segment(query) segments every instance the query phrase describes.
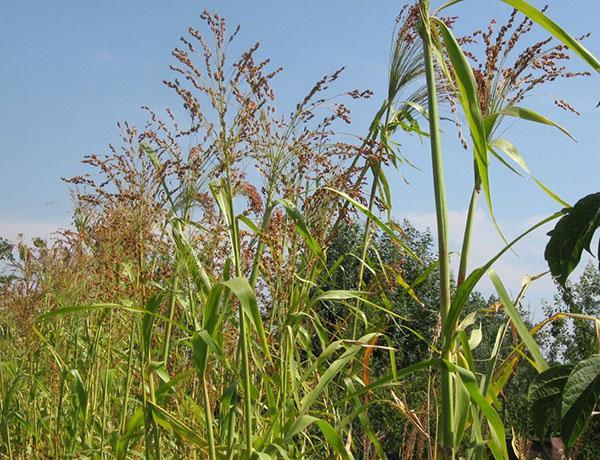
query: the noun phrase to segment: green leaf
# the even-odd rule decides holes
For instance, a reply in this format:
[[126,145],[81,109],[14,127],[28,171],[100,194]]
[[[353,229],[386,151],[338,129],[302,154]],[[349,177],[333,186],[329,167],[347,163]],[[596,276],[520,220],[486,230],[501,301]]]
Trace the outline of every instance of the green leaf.
[[572,139],[576,141],[575,139],[568,130],[546,117],[541,115],[534,111],[530,109],[525,108],[516,106],[511,106],[505,108],[498,112],[499,115],[502,115],[514,117],[530,121],[555,127]]
[[171,222],[173,239],[177,247],[176,256],[187,268],[191,274],[194,282],[200,292],[207,292],[211,289],[212,284],[206,271],[203,265],[200,261],[191,243],[184,233],[183,227],[186,222],[178,219],[172,219]]
[[44,321],[54,317],[74,313],[78,313],[90,311],[109,309],[113,309],[137,313],[148,316],[152,316],[177,327],[183,331],[187,331],[188,327],[183,324],[178,322],[158,313],[150,311],[146,308],[142,308],[133,306],[109,303],[104,303],[100,304],[82,305],[78,306],[66,307],[53,310],[39,316],[37,320]]
[[125,433],[119,438],[115,449],[116,457],[119,459],[126,458],[128,451],[130,442],[135,438],[139,437],[141,429],[144,423],[144,412],[142,407],[137,407],[134,411],[127,423]]
[[315,238],[311,234],[307,224],[302,215],[294,205],[289,200],[281,199],[279,201],[284,207],[287,213],[295,223],[297,231],[298,231],[305,241],[307,245],[315,255],[322,259],[325,257],[322,249]]
[[514,145],[510,142],[504,139],[496,139],[490,143],[490,146],[494,147],[498,149],[504,153],[524,170],[528,173],[531,173],[527,165],[522,157]]
[[540,181],[535,177],[531,176],[532,178],[536,183],[545,193],[562,206],[570,208],[572,206],[553,192],[553,191],[548,188]]
[[595,354],[575,365],[565,384],[563,392],[561,412],[561,436],[568,449],[573,446],[584,429],[595,407],[600,400],[600,354]]
[[146,402],[152,407],[152,415],[156,423],[167,429],[171,429],[185,440],[200,448],[207,448],[207,442],[202,438],[195,433],[197,432],[186,425],[186,424],[164,409],[151,401]]
[[398,237],[394,231],[366,207],[345,193],[329,187],[325,188],[339,195],[345,199],[366,216],[373,222],[395,242],[399,244],[408,255],[414,260],[420,263],[422,263],[419,257]]
[[554,410],[560,408],[561,395],[565,384],[573,366],[569,365],[560,365],[548,369],[536,376],[529,386],[528,395],[531,418],[535,432],[539,439],[544,438],[544,431],[547,424],[550,413]]
[[[352,345],[343,353],[341,357],[334,361],[321,376],[314,388],[302,398],[300,405],[300,412],[304,413],[309,410],[311,406],[317,399],[326,386],[352,359],[361,349],[363,345],[369,343],[372,338],[378,334],[372,333],[364,336],[357,340],[358,344]],[[332,350],[325,349],[323,355],[331,354]]]
[[[471,401],[470,394],[463,382],[458,378],[455,383],[454,392],[454,441],[453,439],[454,446],[460,446],[464,435],[469,414],[471,411]],[[462,345],[463,351],[470,357],[470,352],[466,337],[466,333],[464,331],[460,331],[458,335]],[[470,365],[468,357],[464,359]]]
[[[562,214],[557,213],[544,219],[528,229],[508,244],[484,265],[472,271],[469,275],[457,290],[452,300],[451,306],[443,326],[443,334],[450,338],[454,331],[462,310],[469,296],[479,281],[498,259],[514,245],[520,240],[536,229],[555,219]],[[446,347],[450,347],[453,341],[449,339],[446,343]]]
[[582,45],[557,24],[550,19],[537,9],[524,0],[501,0],[520,11],[535,22],[539,24],[565,45],[574,51],[598,72],[600,72],[600,61]]
[[216,333],[222,318],[220,314],[221,294],[224,288],[224,284],[217,284],[212,287],[205,302],[203,312],[203,330],[195,332],[192,340],[193,360],[197,370],[200,375],[205,375],[208,358],[208,352],[210,348],[213,352],[217,352],[221,349],[216,343]]
[[154,322],[155,317],[159,307],[162,301],[162,294],[158,294],[150,297],[146,303],[145,308],[147,313],[143,315],[142,324],[142,334],[145,354],[149,353],[151,342],[152,329]]
[[241,277],[237,277],[226,281],[221,284],[231,290],[236,297],[237,297],[244,312],[251,322],[260,339],[266,357],[271,361],[271,357],[264,328],[261,314],[259,309],[254,291],[246,279]]
[[[555,193],[534,176],[532,174],[523,158],[515,146],[510,142],[504,139],[496,139],[489,143],[489,147],[492,154],[507,167],[518,175],[521,175],[499,155],[495,150],[499,150],[521,167],[524,171],[528,173],[540,188],[551,198],[563,206],[570,206]],[[511,106],[491,115],[487,116],[484,121],[486,124],[486,131],[489,136],[494,123],[500,115],[507,115],[556,127],[574,140],[573,136],[565,129],[544,116],[538,114],[532,110],[515,106]]]
[[434,14],[435,15],[447,8],[452,6],[455,4],[462,2],[464,0],[450,0],[448,1],[437,9]]
[[330,291],[325,291],[309,301],[307,304],[307,309],[312,307],[320,302],[331,301],[340,301],[352,299],[358,300],[366,305],[384,312],[389,315],[406,321],[409,321],[407,317],[402,316],[389,309],[370,301],[365,296],[369,293],[361,291],[341,290],[328,290]]
[[256,224],[248,217],[244,215],[238,215],[238,219],[248,226],[252,232],[256,234],[256,235],[260,235],[260,230]]
[[513,303],[500,279],[494,270],[490,269],[488,272],[490,278],[504,306],[506,312],[516,329],[519,335],[534,359],[538,371],[544,371],[548,369],[548,365],[542,355],[539,347],[530,333],[528,328],[521,317],[516,307]]
[[19,387],[18,383],[24,375],[16,375],[12,381],[8,390],[5,394],[2,401],[2,412],[5,419],[8,417],[9,409],[10,404],[13,397]]
[[318,418],[315,422],[319,428],[321,432],[325,437],[329,443],[343,460],[352,460],[353,458],[352,454],[348,452],[341,438],[331,425],[326,421]]
[[545,249],[544,256],[552,274],[563,287],[569,275],[576,267],[579,262],[584,249],[591,253],[590,246],[593,235],[600,226],[600,192],[586,196],[578,201],[572,208],[563,210],[564,215],[557,223],[554,229],[549,232],[550,239]]
[[88,394],[83,381],[82,377],[77,369],[71,369],[70,372],[73,377],[74,377],[77,396],[80,410],[82,415],[85,415],[87,408]]
[[386,209],[389,217],[392,207],[392,197],[389,185],[383,169],[384,168],[378,167],[374,167],[372,168],[374,179],[378,181],[378,187],[379,187],[383,203]]
[[477,170],[481,184],[492,219],[496,223],[493,211],[488,172],[488,153],[485,127],[480,108],[477,84],[470,64],[452,33],[444,23],[436,18],[432,18],[436,23],[443,38],[444,43],[459,89],[459,99],[469,125],[470,133],[474,143],[474,153]]
[[500,417],[496,411],[492,406],[479,391],[478,384],[475,375],[470,371],[445,360],[444,363],[450,371],[455,372],[469,393],[472,400],[481,410],[486,417],[489,425],[492,438],[489,443],[490,450],[496,459],[504,459],[508,458],[506,446],[506,438],[504,426]]
[[167,382],[161,383],[156,392],[157,401],[161,402],[165,397],[168,397],[173,388],[179,383],[188,379],[194,375],[195,373],[194,369],[191,368],[184,371],[172,378]]
[[491,143],[487,145],[489,150],[496,159],[497,159],[506,167],[514,173],[521,177],[523,177],[523,175],[514,167],[495,149],[493,144]]
[[481,342],[483,338],[482,328],[481,327],[481,323],[478,328],[472,330],[468,341],[468,345],[471,351],[478,347]]
[[341,438],[332,426],[326,421],[310,415],[300,415],[289,428],[286,434],[285,439],[289,440],[294,436],[304,430],[309,426],[314,423],[316,424],[321,432],[329,443],[341,458],[345,460],[352,460],[353,458],[352,454],[348,452]]

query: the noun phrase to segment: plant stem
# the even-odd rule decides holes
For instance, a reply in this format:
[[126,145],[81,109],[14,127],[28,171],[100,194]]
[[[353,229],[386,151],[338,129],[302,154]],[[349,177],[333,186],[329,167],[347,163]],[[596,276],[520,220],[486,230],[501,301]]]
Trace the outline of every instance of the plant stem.
[[203,400],[204,404],[205,420],[207,428],[207,433],[209,452],[209,456],[210,460],[216,460],[217,456],[216,455],[215,443],[212,424],[213,426],[212,412],[210,404],[208,389],[206,380],[206,376],[203,375],[201,379],[202,380]]
[[169,306],[169,310],[168,314],[169,320],[166,327],[165,339],[162,359],[164,363],[165,367],[167,367],[167,363],[170,351],[170,344],[172,332],[172,321],[173,321],[176,303],[176,294],[178,287],[178,277],[176,273],[173,278],[172,287],[172,291]]
[[[359,292],[363,288],[364,268],[370,242],[371,234],[371,217],[367,216],[363,235],[361,256],[357,284],[356,288]],[[369,166],[373,173],[373,181],[369,198],[368,210],[372,214],[376,197],[379,174],[383,174],[380,162]],[[385,120],[383,130],[387,129],[390,115],[390,110],[392,106],[392,101],[386,101],[375,117],[367,139],[375,138],[376,131],[381,115],[383,109],[385,106]],[[353,333],[352,338],[357,339],[358,312],[354,315]],[[360,303],[357,298],[356,305],[357,312]]]
[[[363,288],[364,269],[365,261],[368,252],[370,236],[370,229],[371,219],[367,216],[363,235],[361,256],[356,289],[359,291]],[[372,186],[369,199],[369,212],[372,212],[376,195],[377,183],[377,177],[374,172]],[[356,312],[354,316],[353,332],[352,339],[357,339],[358,313]],[[356,305],[357,312],[360,302],[357,298]]]
[[[245,439],[244,447],[245,453],[244,458],[250,459],[252,451],[252,418],[251,395],[250,369],[249,365],[248,338],[246,328],[246,319],[242,307],[239,305],[239,341],[242,364],[242,375],[244,391]],[[227,169],[227,186],[226,191],[230,216],[229,217],[230,232],[233,251],[236,276],[241,277],[242,275],[240,237],[237,221],[234,211],[232,181],[230,175],[229,169]]]
[[[441,320],[444,325],[451,304],[447,212],[446,196],[444,178],[438,106],[430,30],[427,16],[421,26],[427,85],[428,97],[429,124],[430,134],[434,192],[435,197],[440,279]],[[447,368],[441,367],[441,444],[445,447],[451,447],[453,438],[453,422],[454,418],[451,375]],[[444,345],[452,338],[442,336],[442,359],[447,360],[451,359],[449,347]],[[426,5],[429,3],[423,0],[422,5]]]
[[[103,400],[102,416],[101,427],[101,440],[100,444],[101,454],[101,458],[104,458],[104,450],[105,436],[108,408],[108,395],[109,373],[111,364],[112,346],[112,334],[108,333],[108,339],[106,363],[104,379]],[[108,322],[111,326],[113,322],[112,319],[113,314],[111,310]]]
[[136,322],[134,317],[131,322],[131,325],[129,341],[128,359],[127,370],[127,375],[125,385],[124,398],[121,416],[119,432],[121,434],[123,434],[125,429],[127,416],[127,411],[130,393],[131,386],[133,377],[133,358],[134,340],[135,328]]

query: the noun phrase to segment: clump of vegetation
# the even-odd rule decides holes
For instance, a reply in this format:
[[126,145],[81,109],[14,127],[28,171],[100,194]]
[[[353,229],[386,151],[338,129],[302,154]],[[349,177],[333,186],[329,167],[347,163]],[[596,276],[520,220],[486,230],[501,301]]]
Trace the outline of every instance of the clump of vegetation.
[[[162,115],[147,107],[148,123],[141,128],[121,123],[122,141],[106,155],[89,155],[83,160],[90,173],[64,180],[71,184],[75,203],[73,230],[59,232],[51,243],[37,239],[33,245],[0,241],[0,260],[6,269],[1,277],[0,417],[1,453],[9,458],[345,458],[508,458],[507,427],[516,428],[513,449],[536,432],[527,421],[514,418],[508,400],[522,396],[523,384],[554,372],[533,336],[544,326],[568,317],[587,322],[597,313],[557,313],[535,327],[519,314],[531,276],[512,300],[491,265],[519,240],[548,221],[574,214],[568,209],[557,212],[512,241],[485,266],[468,271],[474,212],[482,190],[493,218],[489,173],[490,155],[516,172],[516,166],[530,173],[523,159],[511,142],[494,136],[506,115],[565,129],[519,105],[531,89],[559,78],[580,76],[562,66],[572,48],[598,71],[599,61],[542,13],[519,0],[505,0],[526,15],[519,23],[517,9],[493,39],[493,28],[456,40],[451,29],[457,18],[430,13],[428,0],[405,6],[397,21],[388,77],[388,90],[366,134],[349,136],[350,106],[374,95],[366,88],[334,93],[343,69],[321,78],[288,116],[278,114],[272,80],[282,72],[261,54],[258,42],[232,61],[228,56],[229,44],[238,37],[239,26],[230,33],[222,16],[203,12],[206,33],[190,27],[174,52],[173,78],[163,83],[176,94],[186,120],[167,109]],[[390,218],[393,207],[387,176],[410,162],[408,153],[399,149],[399,137],[413,134],[430,137],[437,221],[437,252],[431,236]],[[451,277],[440,121],[446,118],[468,128],[473,151],[474,181],[457,279]],[[556,46],[544,41],[525,48],[510,67],[504,61],[536,21],[561,41]],[[499,295],[486,300],[475,291],[478,281],[488,273]],[[585,411],[579,412],[577,429],[568,431],[568,448],[584,431]],[[485,45],[484,55],[462,50],[481,36]],[[588,353],[590,331],[577,322],[576,337],[584,330]],[[566,204],[536,179],[542,189],[562,204]],[[508,405],[509,419],[500,416]]]

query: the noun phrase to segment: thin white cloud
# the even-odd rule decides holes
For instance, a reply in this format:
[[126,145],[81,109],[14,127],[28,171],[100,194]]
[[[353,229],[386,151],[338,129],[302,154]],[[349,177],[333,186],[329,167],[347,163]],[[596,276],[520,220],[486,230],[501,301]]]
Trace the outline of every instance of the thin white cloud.
[[109,52],[105,50],[103,50],[98,52],[91,56],[91,60],[98,62],[108,62],[113,60],[113,55]]

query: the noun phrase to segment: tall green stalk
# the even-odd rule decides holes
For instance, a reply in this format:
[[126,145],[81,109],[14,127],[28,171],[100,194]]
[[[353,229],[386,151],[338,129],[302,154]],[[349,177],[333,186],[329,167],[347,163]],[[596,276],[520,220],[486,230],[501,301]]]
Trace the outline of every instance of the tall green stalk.
[[166,367],[168,363],[168,359],[170,352],[170,347],[172,331],[176,302],[177,297],[176,295],[178,288],[178,283],[179,281],[177,273],[173,277],[171,288],[172,289],[169,306],[168,315],[169,321],[166,327],[163,349],[162,359]]
[[203,399],[205,420],[207,428],[207,439],[209,451],[209,456],[210,460],[216,460],[217,458],[216,454],[215,443],[212,424],[213,426],[212,410],[210,404],[210,402],[206,378],[205,374],[201,377],[202,385]]
[[127,373],[126,375],[124,393],[123,405],[121,413],[121,417],[119,425],[119,433],[123,434],[125,430],[127,417],[127,412],[131,387],[133,378],[133,369],[134,363],[133,358],[135,333],[136,329],[136,319],[132,318],[128,344]]
[[[242,377],[244,392],[244,423],[245,427],[244,452],[244,458],[249,459],[252,453],[252,412],[251,389],[251,382],[249,360],[249,343],[247,331],[246,319],[242,307],[239,305],[239,350],[241,355],[242,367]],[[238,223],[234,211],[232,181],[229,168],[229,163],[227,163],[226,198],[227,204],[228,224],[234,259],[235,272],[237,277],[242,277],[242,268],[240,238]]]
[[[440,281],[440,304],[441,321],[444,325],[451,303],[448,234],[447,209],[440,130],[439,125],[439,115],[434,64],[428,12],[429,2],[425,0],[421,0],[421,8],[423,17],[420,27],[425,64],[428,98],[429,126],[436,214],[439,259]],[[453,439],[453,422],[454,418],[451,375],[448,369],[441,367],[441,445],[447,448],[451,448]],[[442,335],[442,359],[447,360],[451,359],[449,347],[444,344],[452,338]]]

